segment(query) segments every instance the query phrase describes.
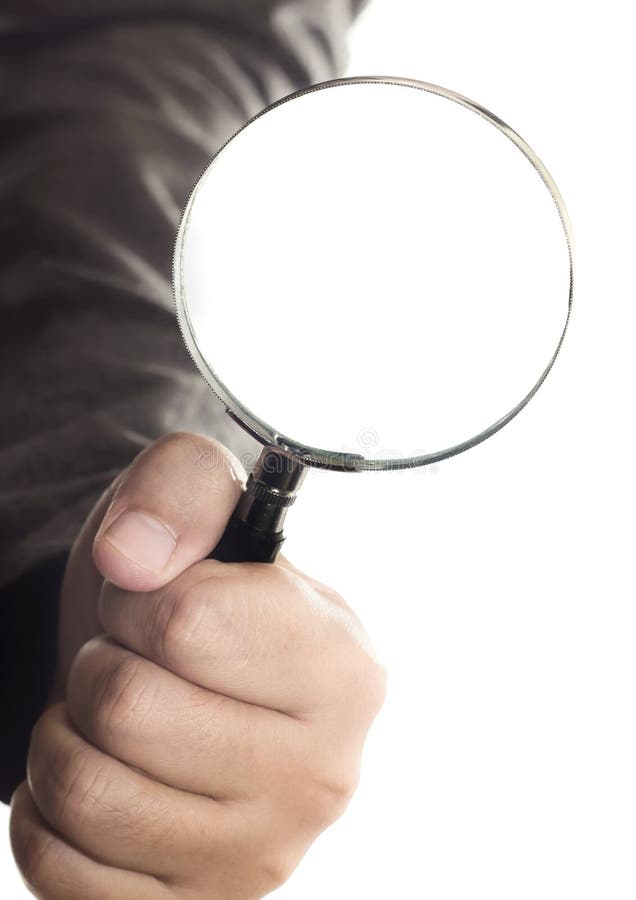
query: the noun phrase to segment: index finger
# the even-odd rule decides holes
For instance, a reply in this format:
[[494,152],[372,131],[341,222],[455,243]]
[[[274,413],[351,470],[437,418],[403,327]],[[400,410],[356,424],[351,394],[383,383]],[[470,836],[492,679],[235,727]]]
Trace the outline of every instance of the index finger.
[[165,588],[143,595],[122,591],[107,583],[100,597],[99,614],[102,627],[122,645],[195,684],[242,701],[302,718],[328,706],[336,708],[347,696],[351,704],[350,715],[355,718],[355,703],[366,709],[369,691],[374,690],[374,678],[369,678],[372,653],[363,627],[341,598],[336,603],[328,590],[324,591],[295,571],[276,564],[228,564],[207,560],[196,564]]

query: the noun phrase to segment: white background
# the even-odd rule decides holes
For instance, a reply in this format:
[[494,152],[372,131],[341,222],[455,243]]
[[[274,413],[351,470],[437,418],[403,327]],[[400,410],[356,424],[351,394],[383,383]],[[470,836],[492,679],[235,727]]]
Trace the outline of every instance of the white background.
[[[361,788],[347,815],[316,844],[295,877],[277,896],[297,900],[361,898],[529,900],[632,900],[636,893],[636,664],[633,562],[633,450],[634,232],[633,35],[627,3],[536,2],[375,0],[353,35],[351,73],[412,76],[453,88],[493,110],[526,138],[550,169],[567,203],[576,234],[576,304],[570,334],[556,368],[529,408],[497,437],[432,472],[360,476],[312,473],[290,522],[289,556],[341,590],[364,618],[391,672],[391,693],[369,743]],[[24,897],[5,842],[1,857],[3,898]]]

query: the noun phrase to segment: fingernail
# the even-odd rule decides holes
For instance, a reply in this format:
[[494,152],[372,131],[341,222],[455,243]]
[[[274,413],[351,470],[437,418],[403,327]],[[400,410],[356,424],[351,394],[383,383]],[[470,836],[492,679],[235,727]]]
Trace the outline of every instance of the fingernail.
[[121,513],[104,534],[106,540],[131,561],[144,568],[154,571],[161,571],[167,564],[175,550],[176,542],[173,536],[160,521],[144,513],[128,510]]

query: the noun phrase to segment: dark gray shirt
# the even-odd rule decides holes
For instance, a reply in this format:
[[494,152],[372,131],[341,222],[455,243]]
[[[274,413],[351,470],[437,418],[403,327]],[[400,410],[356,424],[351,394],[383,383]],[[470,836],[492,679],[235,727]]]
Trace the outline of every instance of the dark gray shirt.
[[165,432],[184,429],[212,434],[239,454],[255,449],[214,400],[182,345],[174,315],[171,282],[172,251],[182,209],[197,178],[220,146],[252,115],[293,89],[332,77],[342,71],[346,28],[365,0],[12,0],[0,10],[0,294],[1,394],[0,473],[1,703],[0,798],[6,801],[23,775],[30,730],[44,703],[54,665],[58,593],[66,556],[82,521],[101,492],[141,449]]

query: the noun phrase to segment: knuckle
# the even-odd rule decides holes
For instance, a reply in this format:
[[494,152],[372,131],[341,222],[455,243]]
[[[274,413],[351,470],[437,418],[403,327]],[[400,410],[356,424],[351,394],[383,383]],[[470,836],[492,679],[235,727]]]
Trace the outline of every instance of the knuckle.
[[293,862],[287,857],[279,852],[270,851],[262,854],[258,862],[258,884],[259,890],[269,893],[283,886],[289,879],[293,873],[295,866]]
[[228,450],[216,440],[185,431],[177,431],[161,437],[148,450],[153,453],[158,452],[172,460],[195,465],[203,476],[209,473],[213,474],[231,468],[231,457]]
[[156,617],[153,627],[155,632],[151,636],[151,643],[158,656],[169,663],[181,659],[199,628],[203,592],[198,583],[191,586],[173,586],[165,593],[161,607],[160,615]]
[[90,758],[89,753],[82,749],[65,757],[56,773],[52,777],[52,815],[60,830],[64,830],[69,820],[76,823],[85,819],[98,805],[104,792],[103,769]]
[[186,655],[196,654],[202,643],[207,646],[212,633],[218,649],[226,649],[234,631],[234,616],[236,605],[226,591],[220,578],[209,575],[188,585],[175,587],[166,592],[161,611],[154,624],[155,632],[151,641],[158,655],[169,664],[176,663]]
[[69,673],[67,688],[67,701],[70,717],[80,732],[90,739],[109,738],[114,731],[128,728],[146,716],[152,699],[151,689],[152,683],[141,675],[144,660],[102,635],[92,639],[84,644],[74,660]]
[[94,725],[98,735],[107,736],[128,727],[144,714],[144,701],[149,689],[148,680],[142,677],[140,671],[142,660],[138,657],[126,653],[110,664],[104,674],[99,697],[93,708]]
[[55,896],[54,891],[59,882],[59,874],[63,869],[65,848],[62,842],[46,829],[30,825],[26,826],[18,820],[12,821],[11,826],[12,850],[17,865],[30,890],[39,896],[48,898]]
[[357,770],[315,774],[306,777],[297,794],[300,800],[301,807],[300,812],[303,818],[312,821],[317,831],[322,831],[342,816],[355,792],[358,782],[358,774]]
[[337,820],[345,811],[356,789],[358,780],[357,776],[344,774],[343,775],[324,778],[318,781],[313,790],[313,807],[318,823],[328,825]]
[[39,759],[39,763],[33,770],[31,788],[35,802],[51,825],[64,834],[68,824],[87,820],[100,805],[107,786],[104,771],[93,755],[91,745],[57,746],[53,739],[44,744],[32,742],[31,754]]

